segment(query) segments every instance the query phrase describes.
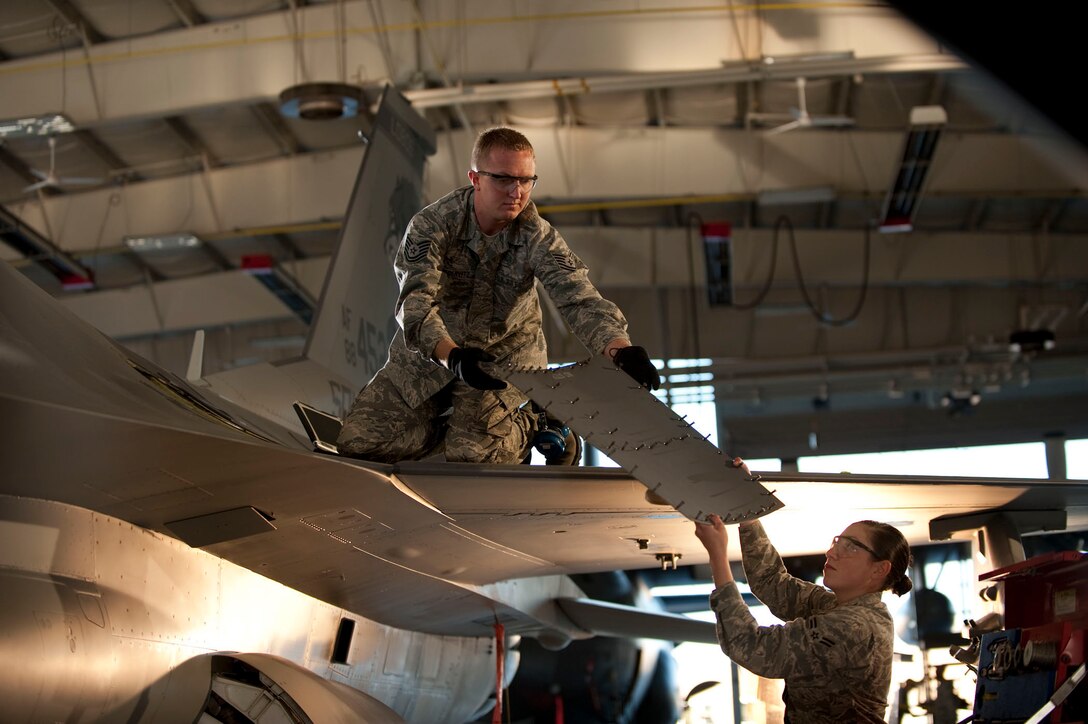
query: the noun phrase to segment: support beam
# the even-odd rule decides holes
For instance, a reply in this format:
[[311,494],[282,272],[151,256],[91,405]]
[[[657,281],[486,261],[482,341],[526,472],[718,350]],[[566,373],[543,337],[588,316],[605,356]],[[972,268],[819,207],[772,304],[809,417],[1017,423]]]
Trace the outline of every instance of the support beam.
[[904,64],[885,58],[856,59],[819,64],[808,63],[798,64],[785,63],[753,68],[746,62],[729,67],[695,71],[636,74],[624,76],[604,76],[564,78],[542,81],[528,81],[406,91],[406,95],[416,108],[560,96],[574,96],[591,93],[627,92],[658,88],[696,87],[768,79],[793,79],[800,75],[823,76],[900,73],[908,66],[915,70],[928,72],[959,70],[959,66],[948,65],[937,57],[924,58],[917,56],[905,60]]
[[0,239],[28,258],[46,268],[63,284],[90,283],[93,279],[92,272],[56,246],[51,241],[29,226],[3,206],[0,206]]
[[[325,220],[342,218],[365,149],[357,145],[336,151],[274,159],[265,162],[155,179],[127,185],[119,199],[115,188],[100,188],[76,194],[65,194],[39,204],[35,198],[7,204],[10,211],[34,228],[47,228],[46,218],[82,218],[102,220],[98,223],[59,226],[55,244],[72,253],[110,247],[119,248],[124,236],[144,236],[185,231],[206,239],[217,239],[226,230],[246,229],[246,236],[330,227]],[[182,218],[187,228],[177,229],[169,225]],[[214,210],[209,200],[209,192],[218,201]],[[299,220],[300,211],[313,215]]]
[[213,168],[223,165],[217,157],[184,119],[178,116],[171,116],[163,119],[165,124],[197,155],[204,159],[205,166]]
[[76,28],[89,45],[93,45],[106,42],[107,38],[103,35],[67,0],[46,0],[47,4],[68,24]]
[[[31,171],[29,166],[18,156],[14,154],[4,145],[0,143],[0,163],[8,168],[26,182],[27,186],[33,184],[40,180]],[[54,189],[46,187],[45,191],[53,191]]]
[[843,116],[853,116],[854,94],[855,85],[852,77],[845,77],[835,84],[833,92],[833,114]]
[[200,248],[205,255],[209,257],[219,270],[227,270],[233,267],[225,255],[218,249],[214,243],[206,241],[200,245]]
[[[292,310],[251,275],[238,269],[208,275],[143,284],[124,289],[80,295],[63,299],[65,306],[104,333],[121,340],[168,336],[198,328],[212,330],[222,327],[264,323],[294,318]],[[319,295],[328,259],[299,261],[295,268],[305,279],[305,286],[311,296]]]
[[748,114],[753,109],[751,99],[754,83],[750,82],[738,83],[733,86],[734,88],[736,108],[736,115],[734,121],[734,125],[740,128],[744,128]]
[[94,154],[113,171],[118,172],[124,171],[123,177],[130,181],[139,181],[143,179],[143,175],[133,170],[127,170],[129,165],[122,159],[92,131],[84,129],[76,129],[71,135]]
[[294,276],[268,256],[258,256],[244,260],[243,270],[256,279],[306,325],[311,325],[316,306],[316,296],[309,292]]
[[963,229],[970,232],[979,230],[984,222],[988,211],[989,199],[978,199],[973,203]]
[[186,26],[191,27],[204,24],[208,20],[195,7],[190,0],[166,0],[171,9]]
[[1067,465],[1065,447],[1066,437],[1064,433],[1056,432],[1045,435],[1044,439],[1048,477],[1052,480],[1067,480]]
[[[123,118],[183,115],[188,111],[250,99],[270,99],[297,82],[296,44],[305,43],[308,70],[313,77],[339,78],[341,64],[335,47],[345,38],[343,64],[350,69],[385,69],[390,59],[420,59],[372,77],[386,76],[403,88],[415,87],[418,78],[441,77],[441,64],[460,73],[450,87],[406,92],[419,108],[562,94],[722,84],[770,77],[791,78],[798,74],[797,63],[783,61],[770,66],[750,63],[731,47],[724,58],[720,39],[729,33],[732,20],[727,9],[677,8],[670,20],[671,31],[686,41],[650,66],[645,54],[628,51],[660,41],[660,31],[638,5],[619,11],[610,0],[585,0],[575,12],[555,11],[521,17],[491,3],[472,5],[452,23],[451,46],[436,58],[420,51],[420,32],[451,32],[451,21],[438,10],[420,26],[409,3],[384,3],[375,17],[371,2],[327,3],[211,23],[196,24],[197,17],[183,10],[180,15],[195,23],[186,29],[109,42],[89,28],[92,43],[87,59],[73,59],[60,53],[38,56],[31,62],[8,63],[0,80],[0,95],[10,116],[23,117],[56,111],[56,90],[66,75],[66,112],[78,126]],[[934,44],[890,11],[836,14],[837,36],[780,33],[811,21],[812,10],[776,12],[765,52],[780,57],[841,51],[841,37],[861,38],[852,60],[805,63],[804,72],[822,76],[955,70],[967,67],[949,53],[934,53]],[[504,34],[503,58],[509,68],[531,68],[537,80],[514,84],[495,77],[493,38],[497,26]],[[215,73],[215,83],[173,83],[169,93],[163,92],[163,77],[171,77],[185,65],[195,74]],[[541,23],[567,43],[541,43],[533,37]],[[70,14],[70,22],[86,24],[69,0],[53,2]],[[305,15],[302,35],[291,33],[291,14]],[[99,94],[95,99],[90,74],[70,72],[89,61]],[[189,3],[174,2],[175,13]]]
[[1039,230],[1045,233],[1053,231],[1060,226],[1062,218],[1068,209],[1070,205],[1069,199],[1055,199],[1048,204],[1046,208],[1042,213],[1038,224]]
[[144,280],[152,283],[164,281],[165,277],[156,269],[147,263],[144,257],[140,254],[130,250],[125,253],[125,258],[132,262],[140,271]]
[[271,102],[261,102],[251,106],[252,111],[268,132],[275,139],[281,150],[286,155],[293,155],[301,153],[307,150],[292,131],[278,110]]
[[649,115],[649,125],[654,126],[662,126],[666,125],[665,118],[665,110],[662,92],[660,89],[652,89],[645,92],[645,102]]
[[300,259],[305,257],[302,251],[293,242],[287,234],[280,233],[272,235],[274,240],[284,249],[288,258],[293,259]]
[[[104,219],[104,229],[94,224],[64,224],[54,242],[72,253],[119,244],[122,236],[190,231],[205,239],[222,230],[291,225],[341,217],[365,148],[354,145],[315,154],[305,154],[127,185],[118,211],[107,215],[117,191],[110,187],[47,199],[43,205],[29,199],[9,202],[9,208],[36,228],[47,228],[43,217]],[[597,198],[600,188],[611,188],[614,196],[579,208],[581,212],[655,206],[733,210],[740,248],[745,246],[746,223],[738,209],[757,193],[736,170],[750,147],[749,133],[739,129],[640,128],[616,137],[608,130],[577,127],[563,133],[563,144],[551,134],[533,134],[541,180],[535,197],[541,211],[566,233],[571,224],[549,200],[559,194]],[[988,159],[979,171],[967,164],[947,188],[939,177],[929,185],[927,196],[947,199],[1024,198],[1009,179],[1030,173],[1040,197],[1078,201],[1085,198],[1039,158],[1031,159],[1023,141],[1003,134],[956,135],[943,139],[941,149],[962,159]],[[797,144],[786,135],[772,139],[785,145],[763,164],[768,179],[791,172],[791,188],[833,185],[841,202],[872,199],[849,154],[850,143],[865,143],[872,151],[872,167],[890,177],[902,134],[860,133],[847,144],[840,135],[811,130]],[[916,278],[949,282],[959,279],[1028,280],[1027,267],[993,253],[992,234],[941,234],[919,231],[910,237],[892,239],[873,253],[896,255],[909,248],[898,270],[879,266],[885,262],[874,256],[874,284],[881,283],[879,275],[892,272],[907,283]],[[798,230],[798,242],[828,241],[841,268],[829,274],[828,281],[857,283],[859,239],[850,237],[845,248],[826,232]],[[1075,270],[1088,268],[1077,257],[1076,234],[1064,241],[1051,232],[1049,281],[1079,278]],[[425,198],[437,199],[463,178],[463,160],[442,154],[431,159]],[[577,149],[577,174],[565,181],[563,162],[572,148]],[[818,274],[825,265],[822,255],[803,262],[806,273]],[[752,219],[752,243],[765,243],[768,229],[759,229],[760,219]],[[1038,231],[1032,226],[1011,237],[1017,247]],[[187,229],[161,228],[168,219],[186,219]],[[949,252],[971,262],[949,266]],[[207,190],[216,198],[217,222],[208,203]],[[951,244],[938,254],[931,243],[941,239]],[[789,264],[784,251],[779,273],[788,276]],[[641,235],[641,230],[618,239],[625,245]],[[670,179],[667,198],[662,196],[661,179]],[[456,141],[464,134],[449,132],[445,140]],[[586,223],[582,212],[573,223]],[[737,268],[744,271],[746,262],[738,260]],[[774,224],[770,213],[764,226]]]
[[947,85],[945,76],[940,74],[935,74],[932,79],[928,93],[926,105],[944,105]]

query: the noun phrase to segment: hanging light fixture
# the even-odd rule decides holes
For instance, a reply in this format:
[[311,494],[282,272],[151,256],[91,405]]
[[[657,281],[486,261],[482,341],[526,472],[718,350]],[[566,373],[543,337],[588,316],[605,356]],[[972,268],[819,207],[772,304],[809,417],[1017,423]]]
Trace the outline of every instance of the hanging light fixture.
[[947,120],[947,114],[941,106],[919,106],[911,109],[909,129],[904,144],[902,156],[893,183],[885,199],[878,228],[881,233],[912,231],[916,213],[921,200],[937,144]]
[[75,127],[66,115],[58,113],[50,113],[36,116],[18,118],[0,119],[0,138],[5,138],[35,136],[50,136],[74,131]]
[[1048,329],[1023,329],[1012,332],[1009,337],[1009,348],[1012,353],[1029,353],[1052,350],[1056,346],[1054,333]]
[[309,82],[289,87],[280,93],[279,97],[281,114],[286,117],[318,121],[335,120],[357,116],[364,93],[359,87],[343,83],[325,82]]

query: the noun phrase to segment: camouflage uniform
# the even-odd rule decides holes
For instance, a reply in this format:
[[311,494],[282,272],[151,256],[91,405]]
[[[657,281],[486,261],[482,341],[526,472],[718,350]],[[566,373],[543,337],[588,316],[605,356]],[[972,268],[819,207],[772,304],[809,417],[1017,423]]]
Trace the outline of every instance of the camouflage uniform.
[[722,650],[734,661],[762,677],[785,679],[786,720],[792,724],[815,722],[883,722],[889,688],[892,663],[893,623],[879,593],[871,593],[839,606],[832,591],[789,575],[759,522],[740,528],[743,564],[753,594],[786,624],[762,627],[758,626],[733,583],[713,591],[710,604],[717,617],[717,634]]
[[[387,363],[357,396],[337,441],[342,453],[382,462],[424,458],[444,446],[447,460],[500,463],[519,462],[529,449],[536,416],[522,406],[528,399],[512,385],[500,391],[480,391],[467,386],[430,357],[436,345],[448,337],[461,346],[483,348],[500,362],[529,367],[546,367],[547,353],[535,280],[539,280],[576,336],[596,354],[615,338],[627,340],[626,320],[615,304],[603,299],[588,279],[588,270],[553,227],[540,216],[532,202],[496,236],[485,240],[475,220],[472,186],[457,189],[419,212],[410,222],[393,263],[401,289],[395,312],[400,328],[391,343]],[[453,411],[447,422],[438,418],[452,404]]]

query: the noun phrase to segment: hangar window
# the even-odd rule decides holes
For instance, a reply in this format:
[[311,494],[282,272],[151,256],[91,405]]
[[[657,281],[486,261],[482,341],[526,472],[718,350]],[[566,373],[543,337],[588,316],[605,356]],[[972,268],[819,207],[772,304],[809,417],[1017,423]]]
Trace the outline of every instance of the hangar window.
[[1047,478],[1045,445],[1041,442],[874,453],[802,457],[798,459],[799,472],[837,473],[847,471],[857,474],[947,476],[1019,478]]
[[1067,475],[1068,479],[1088,480],[1088,439],[1079,439],[1077,440],[1068,440],[1065,444]]

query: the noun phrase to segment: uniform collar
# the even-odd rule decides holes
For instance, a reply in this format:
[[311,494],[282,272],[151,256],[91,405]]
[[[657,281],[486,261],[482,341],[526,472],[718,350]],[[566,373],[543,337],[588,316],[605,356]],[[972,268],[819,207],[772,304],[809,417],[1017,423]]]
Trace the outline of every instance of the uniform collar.
[[882,592],[869,592],[840,605],[849,606],[857,605],[871,607],[879,605],[882,601]]

